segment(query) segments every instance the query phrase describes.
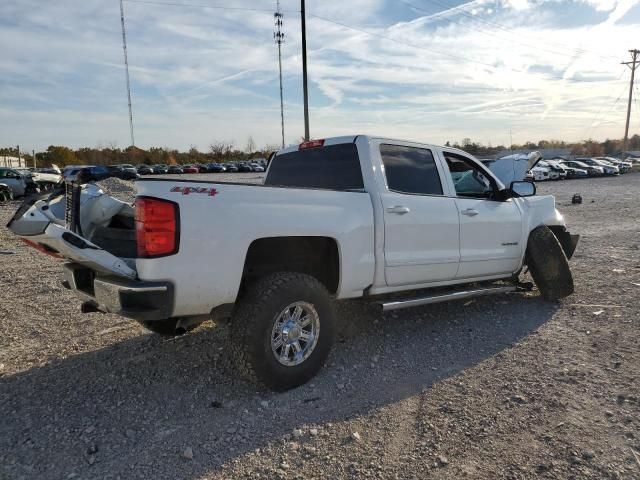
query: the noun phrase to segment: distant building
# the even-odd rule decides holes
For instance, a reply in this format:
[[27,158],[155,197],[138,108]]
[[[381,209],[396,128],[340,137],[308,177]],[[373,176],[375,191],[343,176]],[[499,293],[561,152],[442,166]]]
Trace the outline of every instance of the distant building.
[[565,159],[569,159],[571,156],[571,150],[567,148],[541,149],[533,148],[535,149],[528,149],[506,150],[501,151],[496,154],[493,158],[500,158],[508,155],[517,154],[524,154],[526,155],[534,151],[539,152],[543,159],[547,160],[559,158]]
[[640,151],[627,151],[621,154],[620,156],[624,159],[629,158],[637,159],[640,159]]
[[26,167],[26,163],[24,159],[20,159],[19,157],[7,156],[0,156],[0,167],[11,168],[15,168]]

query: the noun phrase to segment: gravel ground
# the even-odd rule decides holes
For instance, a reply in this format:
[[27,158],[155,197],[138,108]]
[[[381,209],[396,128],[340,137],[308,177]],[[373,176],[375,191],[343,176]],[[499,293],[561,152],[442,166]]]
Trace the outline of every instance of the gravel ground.
[[[555,478],[640,479],[640,420],[640,330],[640,223],[638,219],[640,173],[620,177],[541,184],[538,192],[555,194],[572,231],[583,236],[572,263],[577,293],[559,304],[544,302],[535,292],[416,308],[382,315],[355,301],[337,307],[343,330],[326,367],[312,383],[283,394],[269,393],[237,379],[225,356],[227,327],[207,323],[183,337],[165,340],[147,332],[137,324],[109,314],[80,314],[77,299],[60,286],[60,263],[18,242],[5,228],[0,227],[1,340],[0,347],[0,479],[76,479],[379,478]],[[125,197],[132,192],[114,180],[107,188]],[[18,205],[0,206],[0,219],[4,224]],[[583,205],[570,205],[571,194],[582,193]]]

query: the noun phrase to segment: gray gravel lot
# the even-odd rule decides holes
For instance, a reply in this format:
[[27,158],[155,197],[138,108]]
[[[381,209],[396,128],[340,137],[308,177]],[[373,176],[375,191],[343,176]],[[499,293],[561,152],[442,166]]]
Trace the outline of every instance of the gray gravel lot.
[[[169,339],[158,338],[135,323],[112,315],[79,313],[79,300],[60,286],[60,263],[18,242],[5,227],[0,227],[0,317],[3,333],[0,346],[0,479],[79,479],[366,478],[594,478],[640,478],[640,422],[640,300],[640,173],[620,177],[538,184],[538,193],[555,195],[572,231],[583,236],[572,263],[577,293],[559,304],[544,302],[535,292],[424,307],[381,314],[356,301],[337,305],[342,332],[327,365],[313,382],[282,395],[264,391],[238,379],[226,358],[227,326],[207,323],[185,336]],[[107,188],[125,199],[131,190],[117,181],[109,181]],[[0,205],[0,219],[4,225],[18,204]],[[582,193],[583,205],[570,205],[571,194]],[[236,181],[240,175],[205,175]]]

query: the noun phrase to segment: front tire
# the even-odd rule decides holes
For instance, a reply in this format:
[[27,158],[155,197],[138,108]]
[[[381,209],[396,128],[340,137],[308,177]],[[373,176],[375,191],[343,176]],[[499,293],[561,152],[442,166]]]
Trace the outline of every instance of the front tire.
[[572,274],[567,259],[559,242],[551,230],[546,226],[542,225],[534,229],[530,234],[527,246],[525,260],[534,281],[545,299],[554,301],[571,295],[574,291],[574,284]]
[[282,272],[265,276],[249,286],[248,291],[240,301],[230,326],[230,341],[233,355],[240,373],[249,380],[277,391],[285,391],[303,384],[315,376],[325,363],[333,342],[335,323],[335,317],[330,296],[326,288],[314,277],[302,273]]

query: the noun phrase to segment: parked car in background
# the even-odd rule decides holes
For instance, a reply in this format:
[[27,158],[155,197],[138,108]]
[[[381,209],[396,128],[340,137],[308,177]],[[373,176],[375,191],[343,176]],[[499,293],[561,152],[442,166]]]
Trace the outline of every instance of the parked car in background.
[[550,180],[550,169],[546,167],[536,166],[534,167],[530,170],[532,177],[534,181],[543,181]]
[[133,180],[138,178],[138,173],[136,169],[133,165],[129,164],[119,164],[121,165],[116,165],[121,168],[121,178],[125,179],[126,180]]
[[199,173],[199,168],[193,165],[186,165],[182,167],[183,169],[183,173]]
[[614,175],[619,174],[619,169],[613,165],[607,162],[602,160],[598,160],[594,158],[576,158],[576,160],[591,166],[594,167],[601,167],[603,171],[604,175]]
[[589,165],[580,161],[574,160],[565,160],[561,164],[574,168],[586,171],[588,174],[588,176],[604,176],[604,169],[600,166],[595,166]]
[[123,180],[135,180],[139,175],[135,168],[131,167],[132,168],[125,168],[121,165],[107,165],[107,170],[110,174]]
[[546,167],[550,170],[550,178],[554,180],[562,180],[566,179],[568,175],[567,170],[563,167],[557,164],[547,161],[541,160],[536,166]]
[[37,168],[33,170],[35,173],[52,174],[60,175],[61,173],[60,169],[55,166],[51,167]]
[[4,168],[0,168],[0,183],[4,185],[11,190],[13,198],[25,195],[28,191],[28,180],[16,169]]
[[261,165],[258,163],[254,162],[249,164],[252,169],[252,171],[257,172],[265,172],[265,168]]
[[149,175],[154,173],[152,168],[150,166],[146,165],[139,165],[137,168],[137,173],[141,175]]
[[168,168],[168,173],[171,174],[181,174],[183,173],[183,169],[181,166],[177,165],[170,165]]
[[570,179],[579,178],[583,178],[588,177],[589,174],[586,170],[570,167],[568,165],[564,164],[560,161],[554,160],[547,160],[546,163],[563,169],[566,173],[566,178]]
[[6,184],[4,183],[0,183],[0,202],[6,202],[12,200],[13,200],[14,197],[12,189]]
[[107,165],[106,168],[110,175],[120,178],[122,178],[123,172],[122,168],[118,165]]
[[168,172],[168,168],[166,165],[160,164],[161,165],[156,165],[152,167],[154,175],[155,174],[167,174]]
[[624,161],[611,157],[595,157],[596,160],[600,160],[605,161],[617,167],[621,174],[629,172],[633,168],[633,163]]
[[64,179],[68,179],[76,176],[81,170],[85,170],[87,174],[88,174],[96,178],[105,177],[109,176],[109,172],[106,166],[80,165],[74,166],[68,166],[63,169],[62,175]]
[[238,167],[235,163],[229,162],[228,162],[224,164],[225,172],[232,173],[236,173],[239,171]]
[[60,170],[54,164],[53,168],[39,169],[15,169],[20,173],[27,178],[27,184],[35,183],[35,187],[41,192],[53,190],[58,183],[63,179]]
[[248,163],[244,162],[240,162],[236,165],[238,166],[238,171],[241,172],[252,172],[253,170],[251,166]]
[[216,163],[211,163],[207,165],[208,171],[208,172],[213,173],[220,173],[225,172],[225,168],[223,165]]

